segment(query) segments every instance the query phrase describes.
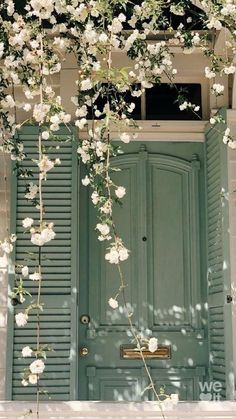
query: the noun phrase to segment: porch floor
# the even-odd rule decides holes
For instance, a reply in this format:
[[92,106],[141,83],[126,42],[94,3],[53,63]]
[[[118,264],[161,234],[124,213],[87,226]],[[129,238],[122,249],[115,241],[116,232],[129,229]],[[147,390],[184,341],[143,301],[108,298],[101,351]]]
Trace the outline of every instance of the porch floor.
[[[124,419],[128,418],[143,419],[159,419],[163,418],[156,402],[110,402],[88,401],[72,401],[68,402],[42,402],[40,405],[40,419],[75,419],[73,418],[100,419],[106,418],[115,419],[119,418]],[[209,419],[236,419],[236,402],[226,401],[208,402],[203,401],[199,402],[180,402],[174,406],[167,406],[165,410],[165,419],[198,419],[202,418]],[[0,401],[0,419],[18,419],[22,417],[26,419],[36,419],[36,413],[24,416],[28,410],[35,412],[35,402],[7,401]]]

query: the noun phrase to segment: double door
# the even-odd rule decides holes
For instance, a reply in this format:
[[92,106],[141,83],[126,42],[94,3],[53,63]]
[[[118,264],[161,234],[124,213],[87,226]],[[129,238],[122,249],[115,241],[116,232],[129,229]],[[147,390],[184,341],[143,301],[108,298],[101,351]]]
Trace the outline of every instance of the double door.
[[[199,384],[205,379],[207,364],[207,347],[203,316],[204,296],[201,277],[200,226],[200,204],[199,181],[200,164],[196,155],[189,152],[189,158],[167,148],[158,153],[158,148],[149,150],[148,144],[119,157],[113,161],[113,165],[122,168],[121,172],[115,172],[114,177],[117,184],[125,186],[127,192],[122,207],[117,206],[114,210],[114,218],[119,234],[130,251],[130,258],[121,264],[126,284],[126,298],[133,313],[133,320],[137,329],[147,338],[153,336],[157,337],[160,344],[169,348],[169,357],[165,359],[147,359],[147,364],[157,388],[165,388],[166,393],[178,393],[181,400],[190,400],[199,399]],[[148,379],[141,360],[122,356],[122,348],[132,343],[127,320],[125,316],[122,298],[119,299],[119,308],[114,310],[108,304],[109,298],[115,295],[119,286],[119,277],[117,267],[106,262],[104,258],[106,244],[99,243],[95,230],[97,214],[90,202],[91,191],[83,187],[80,194],[80,266],[79,289],[79,333],[78,384],[80,400],[150,400],[154,395],[149,391],[142,392],[148,386]]]

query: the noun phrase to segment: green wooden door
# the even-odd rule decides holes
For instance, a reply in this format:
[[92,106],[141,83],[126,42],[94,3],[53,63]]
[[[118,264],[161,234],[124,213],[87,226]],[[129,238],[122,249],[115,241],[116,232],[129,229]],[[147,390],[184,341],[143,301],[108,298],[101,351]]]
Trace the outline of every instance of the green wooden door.
[[[207,348],[206,335],[203,325],[203,308],[205,295],[201,285],[200,224],[201,207],[199,190],[200,164],[191,144],[187,146],[189,159],[181,157],[182,146],[171,144],[166,146],[155,144],[134,148],[113,162],[123,170],[116,174],[118,184],[124,185],[128,191],[122,208],[116,208],[114,214],[118,231],[131,251],[130,259],[122,264],[127,284],[127,299],[134,311],[134,321],[138,329],[146,335],[158,337],[159,343],[171,345],[171,360],[149,360],[148,365],[157,387],[165,386],[168,393],[177,392],[182,400],[199,399],[199,383],[205,380],[207,362]],[[79,350],[86,348],[88,352],[87,356],[79,355],[79,399],[100,400],[130,400],[151,399],[153,395],[146,392],[141,395],[148,382],[141,360],[122,359],[120,355],[120,346],[131,343],[127,324],[121,304],[119,309],[114,310],[107,305],[108,299],[115,294],[119,284],[117,268],[104,261],[105,248],[98,242],[94,228],[96,224],[96,214],[90,203],[90,192],[85,187],[81,191],[80,224],[80,253],[79,316],[86,314],[90,319],[89,324],[83,324],[84,317],[80,317],[79,336]],[[85,234],[88,227],[90,234]]]

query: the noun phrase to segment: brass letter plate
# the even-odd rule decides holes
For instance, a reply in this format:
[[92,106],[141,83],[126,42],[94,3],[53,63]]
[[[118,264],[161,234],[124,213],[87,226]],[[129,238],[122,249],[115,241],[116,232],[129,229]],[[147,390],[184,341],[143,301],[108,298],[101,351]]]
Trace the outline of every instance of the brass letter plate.
[[[147,349],[143,349],[142,352],[145,359],[158,359],[162,360],[171,358],[171,347],[166,345],[159,345],[156,351],[155,352],[151,352]],[[141,356],[139,350],[134,346],[136,345],[121,345],[120,348],[120,354],[122,359],[141,359]]]

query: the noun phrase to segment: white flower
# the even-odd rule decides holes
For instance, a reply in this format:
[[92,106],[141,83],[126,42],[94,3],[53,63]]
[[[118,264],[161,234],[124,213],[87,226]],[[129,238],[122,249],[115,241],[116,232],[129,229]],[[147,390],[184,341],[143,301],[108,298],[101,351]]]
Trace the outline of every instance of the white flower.
[[22,221],[22,224],[24,228],[28,228],[31,227],[34,222],[35,221],[31,218],[28,217],[26,218]]
[[0,42],[0,60],[2,58],[4,51],[4,43],[2,42]]
[[24,327],[27,323],[28,319],[28,315],[25,313],[21,312],[15,315],[15,317],[16,323],[18,327]]
[[114,309],[118,308],[118,303],[116,299],[110,298],[108,302],[109,306]]
[[88,78],[86,79],[81,81],[81,85],[80,87],[81,91],[85,91],[91,89],[93,86],[90,79]]
[[213,117],[211,118],[210,119],[210,124],[214,125],[216,123],[216,119]]
[[222,26],[221,22],[217,19],[214,17],[212,17],[207,25],[208,28],[210,29],[215,28],[217,30],[221,30]]
[[97,118],[101,116],[102,113],[97,109],[96,111],[95,109],[95,115]]
[[86,118],[82,118],[81,120],[77,120],[75,123],[75,124],[78,128],[82,130],[87,123],[87,122]]
[[29,269],[28,266],[24,266],[21,270],[21,272],[23,276],[23,277],[27,277],[29,273]]
[[42,139],[44,140],[48,140],[50,135],[48,131],[43,131],[42,134]]
[[212,88],[215,94],[216,93],[218,95],[222,94],[224,90],[224,85],[222,85],[218,83],[214,83],[212,87]]
[[27,112],[31,110],[31,104],[27,103],[25,103],[23,107],[23,109]]
[[11,243],[14,243],[16,241],[17,237],[15,234],[11,234],[10,239]]
[[39,167],[42,175],[44,177],[48,171],[52,169],[54,166],[54,162],[49,159],[46,155],[43,155],[43,156],[39,163],[38,164]]
[[15,106],[15,102],[12,96],[11,95],[7,95],[1,102],[2,107],[5,108],[13,108]]
[[123,198],[126,193],[126,188],[121,186],[119,186],[115,191],[116,196],[120,199]]
[[38,186],[37,185],[32,183],[31,181],[29,185],[28,191],[25,195],[25,198],[30,200],[33,199],[34,199],[37,194],[38,190]]
[[232,149],[236,149],[236,141],[229,140],[231,141],[228,142],[228,146]]
[[22,349],[22,357],[31,357],[33,352],[33,350],[28,346],[24,347]]
[[232,65],[228,67],[225,67],[223,71],[224,71],[224,73],[228,75],[230,74],[234,74],[236,70],[236,67],[233,65]]
[[188,104],[186,101],[184,102],[183,103],[179,105],[179,109],[182,111],[186,109],[187,109],[188,105]]
[[148,348],[150,352],[155,352],[157,350],[158,346],[158,339],[154,337],[152,337],[151,339],[150,337],[148,344]]
[[[28,386],[28,384],[29,384],[27,380],[23,379],[21,382],[22,385],[24,386]],[[23,418],[23,417],[22,416],[22,418]]]
[[88,186],[90,184],[90,180],[88,176],[86,174],[85,178],[82,179],[81,182],[84,186]]
[[29,275],[29,279],[34,280],[32,281],[37,281],[41,279],[41,275],[37,272],[33,272],[35,273]]
[[119,254],[117,250],[115,249],[117,248],[111,248],[109,252],[105,255],[105,259],[109,261],[109,263],[114,264],[118,264],[119,262]]
[[108,39],[108,35],[107,37],[106,32],[105,34],[104,32],[100,34],[98,39],[99,39],[100,42],[105,43],[106,43]]
[[13,246],[6,238],[1,244],[0,242],[0,246],[3,251],[4,252],[8,254],[10,254],[13,250]]
[[99,223],[96,225],[96,229],[99,230],[100,233],[104,236],[108,235],[110,231],[110,227],[106,224],[103,224]]
[[87,107],[88,106],[84,105],[82,107],[77,109],[75,114],[77,118],[78,117],[83,117],[87,115]]
[[38,380],[38,376],[35,374],[30,374],[28,378],[30,384],[36,384]]
[[121,141],[125,143],[129,143],[130,141],[130,135],[125,132],[123,132],[120,136]]
[[45,104],[41,104],[42,103],[34,105],[33,116],[36,121],[37,122],[41,123],[45,121],[44,120],[46,116],[50,109],[50,106]]
[[216,77],[216,73],[209,68],[210,67],[205,67],[205,77],[209,79]]
[[122,247],[119,251],[119,257],[121,261],[123,261],[127,259],[128,259],[129,255],[128,253],[128,249],[127,249],[124,247]]
[[32,233],[31,240],[31,242],[37,246],[42,246],[46,243],[54,239],[56,234],[51,227],[46,227],[48,228],[43,229],[41,233]]
[[99,196],[97,192],[95,191],[94,191],[91,196],[92,202],[94,205],[97,205],[99,201]]
[[42,374],[45,368],[45,366],[44,362],[40,359],[37,359],[31,363],[29,367],[30,370],[32,374]]

